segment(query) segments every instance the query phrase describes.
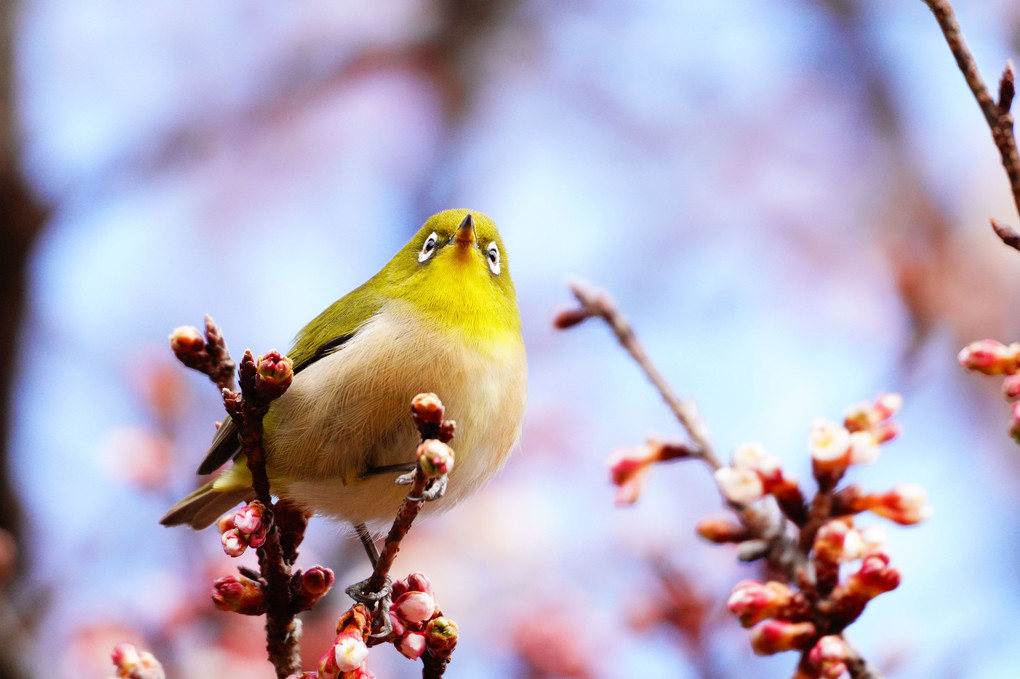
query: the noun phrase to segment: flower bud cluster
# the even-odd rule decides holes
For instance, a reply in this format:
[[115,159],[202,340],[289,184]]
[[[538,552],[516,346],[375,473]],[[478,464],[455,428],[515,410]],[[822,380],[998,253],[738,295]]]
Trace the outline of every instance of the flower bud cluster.
[[1006,401],[1011,403],[1008,435],[1020,444],[1020,343],[1013,343],[1007,346],[995,340],[986,339],[973,342],[962,349],[958,355],[958,362],[965,368],[988,375],[1003,375],[1002,394]]
[[255,500],[231,515],[226,515],[216,524],[221,533],[221,543],[226,554],[232,557],[237,557],[244,553],[249,547],[256,548],[264,545],[271,523],[264,504]]
[[117,677],[124,679],[165,679],[165,672],[160,662],[149,651],[139,651],[133,644],[124,642],[116,645],[111,654],[111,659],[117,670]]
[[622,447],[613,451],[607,461],[611,483],[617,487],[615,502],[618,506],[634,504],[640,495],[652,465],[656,463],[680,459],[691,456],[691,447],[681,443],[668,443],[650,438],[644,445],[637,447]]
[[423,573],[413,573],[406,578],[392,584],[392,603],[389,610],[394,645],[401,654],[411,659],[417,659],[427,650],[437,655],[450,653],[457,642],[457,627],[452,621],[442,616],[440,609],[436,601],[428,578]]
[[[838,679],[846,674],[850,665],[860,660],[841,636],[844,629],[857,619],[871,599],[898,586],[901,578],[885,550],[885,534],[881,526],[856,527],[855,515],[868,510],[902,525],[919,523],[932,515],[925,491],[915,484],[903,483],[886,492],[867,493],[855,485],[837,487],[849,466],[874,463],[882,444],[898,436],[899,426],[891,419],[901,407],[902,399],[896,394],[880,394],[875,400],[849,407],[842,423],[821,419],[812,422],[808,446],[818,490],[814,497],[805,499],[794,478],[783,471],[780,461],[760,444],[746,444],[736,449],[730,465],[716,470],[715,479],[722,495],[731,503],[740,520],[722,516],[705,517],[696,526],[700,536],[717,543],[738,543],[737,557],[742,560],[768,558],[771,568],[785,576],[785,581],[743,581],[735,587],[727,605],[744,627],[751,628],[750,639],[754,653],[765,655],[792,650],[802,654],[796,677],[803,679]],[[770,515],[770,506],[746,507],[771,495],[782,514],[768,523],[761,519]]]

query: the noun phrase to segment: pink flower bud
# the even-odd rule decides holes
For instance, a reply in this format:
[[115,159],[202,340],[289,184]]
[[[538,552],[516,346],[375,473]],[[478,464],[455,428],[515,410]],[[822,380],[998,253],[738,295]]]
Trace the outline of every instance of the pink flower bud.
[[860,499],[859,503],[866,509],[902,525],[912,525],[928,519],[933,515],[933,509],[927,503],[927,493],[921,486],[911,483],[901,483],[884,494],[870,494]]
[[419,659],[426,647],[426,642],[425,635],[419,632],[407,632],[396,640],[394,643],[398,651],[406,657],[413,660]]
[[418,446],[417,453],[418,466],[426,476],[430,478],[449,473],[454,467],[454,452],[447,444],[435,439],[427,439]]
[[228,530],[221,534],[221,542],[224,550],[227,555],[233,557],[237,557],[241,555],[246,551],[248,544],[236,528]]
[[406,580],[408,590],[430,593],[432,592],[431,583],[425,574],[418,572],[416,572],[409,575]]
[[769,620],[752,629],[750,636],[753,651],[759,655],[769,655],[785,651],[807,649],[817,634],[816,626],[810,622],[792,622],[780,620]]
[[850,452],[848,462],[851,464],[872,464],[878,459],[880,452],[880,446],[874,435],[871,431],[857,431],[849,434],[850,446]]
[[973,342],[962,349],[957,356],[957,360],[964,368],[988,375],[1011,374],[1016,373],[1018,369],[1018,358],[1020,358],[1020,345],[1015,343],[1007,346],[995,340],[986,339]]
[[198,329],[193,326],[181,326],[174,329],[169,338],[172,349],[175,355],[188,354],[194,354],[200,352],[204,352],[205,342],[204,338]]
[[256,532],[242,536],[246,541],[249,547],[256,548],[261,547],[266,541],[270,527],[270,523],[264,522],[263,523]]
[[241,534],[248,535],[258,532],[262,527],[266,508],[261,502],[255,500],[239,510],[233,516],[233,524]]
[[215,607],[220,610],[236,612],[248,615],[261,615],[265,610],[265,597],[263,587],[261,583],[242,576],[226,576],[215,581],[212,596]]
[[[852,525],[849,519],[840,518],[829,521],[819,528],[816,534],[813,549],[813,554],[816,559],[828,564],[837,564],[847,560],[844,549],[848,536],[852,534]],[[859,536],[854,537],[859,540]]]
[[750,534],[747,528],[725,516],[716,515],[702,518],[696,523],[696,532],[705,539],[718,544],[740,542],[749,538]]
[[453,650],[457,643],[458,639],[458,627],[451,619],[440,616],[431,620],[426,627],[425,631],[426,643],[431,652],[438,655],[447,654]]
[[607,462],[609,467],[611,481],[617,488],[614,499],[616,506],[624,506],[634,504],[639,498],[650,470],[650,463],[629,455],[634,449],[626,448],[620,448],[612,452]]
[[140,651],[132,644],[124,642],[116,645],[111,655],[112,662],[117,668],[117,676],[123,679],[165,679],[165,672],[160,662],[149,651]]
[[844,427],[823,418],[818,418],[812,422],[809,434],[809,452],[815,465],[829,466],[846,464],[850,447],[850,432]]
[[392,604],[392,608],[404,622],[412,625],[426,621],[436,613],[437,607],[434,597],[430,593],[417,591],[408,591],[402,595]]
[[1015,401],[1020,399],[1020,373],[1016,374],[1008,375],[1004,378],[1002,385],[1003,397],[1010,401]]
[[769,477],[781,473],[781,460],[767,451],[763,444],[755,442],[743,443],[735,449],[732,456],[732,466],[757,471],[764,477]]
[[868,600],[880,594],[897,588],[900,582],[900,574],[896,569],[889,566],[889,557],[882,553],[873,553],[865,557],[862,561],[861,567],[858,571],[847,578],[846,585],[847,590],[853,593],[861,595]]
[[795,613],[794,607],[796,592],[783,583],[772,581],[764,584],[754,581],[746,580],[737,584],[727,603],[729,610],[736,615],[743,627],[750,627],[768,618]]
[[433,393],[419,393],[412,399],[411,408],[414,419],[422,423],[435,424],[440,424],[445,414],[445,408],[438,396]]
[[337,636],[333,649],[333,654],[336,666],[340,673],[349,672],[358,668],[367,660],[369,649],[360,635],[352,633],[346,633]]
[[809,662],[819,669],[821,679],[839,679],[847,670],[846,662],[850,654],[849,649],[842,637],[835,635],[827,635],[819,639],[809,652],[808,656]]
[[1019,402],[1014,403],[1011,409],[1008,433],[1016,442],[1020,443],[1020,400]]
[[321,566],[315,566],[302,573],[299,589],[301,591],[320,598],[330,590],[334,582],[335,578],[332,570]]
[[290,385],[293,379],[293,364],[291,359],[277,351],[272,351],[260,357],[256,363],[257,367],[256,382],[256,395],[265,400],[271,400],[283,394]]
[[764,487],[761,479],[757,472],[749,469],[733,467],[722,467],[714,472],[715,479],[721,493],[727,500],[736,504],[748,504],[761,498],[764,494]]
[[234,513],[227,513],[219,518],[216,523],[217,530],[221,535],[226,531],[234,528]]

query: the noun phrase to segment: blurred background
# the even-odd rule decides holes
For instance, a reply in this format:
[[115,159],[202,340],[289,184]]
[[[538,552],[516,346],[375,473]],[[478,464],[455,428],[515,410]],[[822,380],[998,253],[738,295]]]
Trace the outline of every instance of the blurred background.
[[[211,384],[174,363],[165,339],[173,327],[215,317],[235,353],[284,348],[306,320],[379,269],[430,214],[451,206],[483,210],[500,225],[518,292],[530,365],[529,405],[521,447],[500,476],[456,511],[414,526],[394,572],[425,571],[462,634],[449,677],[789,677],[797,660],[792,654],[757,659],[725,602],[734,584],[758,571],[693,536],[694,521],[721,508],[709,473],[694,463],[657,467],[638,505],[614,509],[604,461],[614,447],[681,433],[661,401],[606,330],[594,322],[561,334],[549,326],[570,274],[585,277],[612,292],[676,390],[697,399],[721,451],[758,439],[805,479],[807,424],[885,390],[904,393],[903,434],[873,467],[853,470],[851,479],[877,491],[908,480],[927,487],[936,517],[914,529],[889,526],[891,553],[904,578],[899,590],[875,600],[849,632],[863,654],[893,677],[1013,677],[1020,660],[1014,622],[1020,617],[1020,449],[1006,437],[1007,410],[996,381],[963,373],[954,354],[972,338],[1017,339],[1020,256],[995,239],[987,218],[1019,223],[990,135],[927,8],[916,0],[811,0],[680,2],[641,0],[379,0],[373,3],[224,1],[5,0],[0,28],[0,189],[4,222],[0,252],[4,461],[0,503],[0,655],[4,677],[107,677],[112,644],[128,639],[155,651],[172,677],[270,677],[260,620],[217,612],[209,602],[210,581],[233,570],[215,535],[157,526],[164,509],[197,483],[193,473],[223,412]],[[1015,0],[974,0],[956,9],[985,78],[994,85],[1007,58],[1020,53],[1020,17]],[[314,520],[298,565],[332,567],[343,585],[368,573],[361,549],[337,526]],[[326,650],[346,598],[337,592],[305,618],[306,669]],[[369,664],[379,677],[419,677],[421,666],[380,647]]]

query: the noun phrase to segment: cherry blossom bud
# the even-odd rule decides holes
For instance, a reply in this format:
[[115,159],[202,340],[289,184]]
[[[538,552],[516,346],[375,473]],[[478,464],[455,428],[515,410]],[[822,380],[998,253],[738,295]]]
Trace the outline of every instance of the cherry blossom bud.
[[437,395],[429,392],[417,394],[412,400],[411,405],[412,415],[416,422],[432,424],[437,424],[441,423],[445,414],[445,407]]
[[1015,343],[1007,346],[995,340],[986,339],[973,342],[962,349],[957,356],[957,360],[964,368],[988,375],[1011,374],[1016,373],[1018,369],[1018,357],[1020,357],[1020,344]]
[[809,452],[815,464],[827,467],[846,464],[850,446],[850,433],[846,428],[838,424],[822,418],[818,418],[812,422],[809,434]]
[[233,516],[233,522],[234,526],[241,534],[248,535],[258,532],[263,527],[263,519],[266,509],[264,505],[259,501],[255,500],[239,510]]
[[927,503],[927,492],[919,485],[912,483],[900,483],[884,494],[870,494],[860,499],[860,504],[866,509],[902,525],[912,525],[928,519],[933,515],[933,509]]
[[878,444],[884,443],[898,436],[901,431],[901,427],[899,423],[894,421],[887,421],[878,424],[870,431]]
[[874,435],[871,431],[856,431],[849,434],[850,445],[849,464],[872,464],[878,459],[880,452],[880,446]]
[[278,397],[289,387],[293,379],[293,363],[291,359],[277,351],[272,351],[258,358],[257,364],[256,393],[260,399],[270,400]]
[[847,670],[846,662],[850,654],[849,648],[843,639],[837,635],[828,635],[819,639],[809,652],[808,656],[809,662],[819,669],[821,679],[839,679]]
[[417,453],[418,464],[423,473],[429,478],[449,473],[454,467],[454,452],[447,444],[435,439],[427,439],[418,446]]
[[247,615],[261,615],[265,610],[265,596],[262,584],[249,578],[241,576],[226,576],[215,581],[212,598],[215,607],[220,610],[236,612]]
[[297,577],[297,585],[293,600],[295,607],[301,610],[310,610],[318,600],[330,590],[335,580],[334,573],[330,569],[319,566],[315,566],[301,573]]
[[435,615],[437,608],[435,600],[431,593],[418,591],[408,591],[399,597],[392,605],[392,609],[404,623],[415,624],[423,622]]
[[335,647],[330,647],[320,658],[317,670],[317,679],[338,679],[342,673],[338,666],[335,651]]
[[340,673],[348,672],[357,669],[366,661],[369,650],[361,635],[354,633],[346,633],[337,636],[333,649],[333,654],[337,668]]
[[732,520],[727,516],[715,515],[702,518],[696,523],[696,531],[701,537],[718,544],[740,542],[750,537],[750,532],[742,525]]
[[860,537],[853,533],[851,522],[847,519],[840,518],[829,521],[819,528],[816,534],[813,549],[813,554],[816,559],[828,564],[836,564],[848,560],[845,550],[846,543],[849,537],[852,549],[859,552],[859,544],[854,546],[854,539],[860,544]]
[[736,504],[748,504],[761,498],[764,494],[764,486],[758,473],[750,469],[734,467],[722,467],[714,472],[715,479],[721,493],[728,500]]
[[746,580],[737,584],[727,604],[729,610],[737,616],[742,626],[750,627],[768,618],[773,617],[780,611],[788,607],[792,603],[795,592],[785,584],[773,581],[764,584],[754,581]]
[[228,530],[235,528],[234,523],[234,513],[227,513],[219,518],[216,523],[217,530],[221,535]]
[[416,660],[421,656],[426,647],[426,640],[425,635],[419,632],[407,632],[397,639],[394,644],[399,652],[409,659]]
[[117,670],[117,676],[123,679],[165,679],[165,672],[160,662],[149,651],[140,651],[132,644],[124,642],[116,645],[111,654],[111,659]]
[[1016,374],[1008,375],[1003,379],[1002,390],[1004,398],[1010,401],[1015,401],[1020,399],[1020,373]]
[[900,574],[895,568],[889,567],[889,557],[882,553],[874,553],[863,558],[860,570],[848,577],[845,584],[848,591],[860,595],[869,600],[880,594],[897,588],[900,582]]
[[636,448],[618,448],[611,453],[607,461],[610,473],[611,482],[617,487],[615,502],[618,506],[633,504],[638,498],[642,490],[649,471],[650,466],[655,460],[651,450],[646,445]]
[[408,589],[410,591],[415,591],[431,593],[432,591],[431,583],[425,574],[418,572],[416,572],[409,575],[406,580]]
[[205,353],[205,340],[200,331],[193,326],[181,326],[174,329],[169,338],[172,350],[177,357],[188,366],[190,358],[196,355]]
[[425,631],[426,643],[431,652],[438,655],[447,654],[453,650],[457,643],[458,639],[458,629],[456,624],[448,618],[440,616],[431,620],[426,627]]
[[780,652],[798,649],[805,650],[818,633],[814,624],[810,622],[792,622],[781,620],[768,620],[755,627],[750,634],[752,649],[757,655],[769,655]]
[[762,476],[767,477],[781,473],[781,460],[767,451],[763,444],[755,442],[743,443],[735,449],[731,459],[733,467],[750,469],[759,472]]
[[1014,403],[1011,409],[1008,433],[1016,442],[1020,443],[1020,400],[1019,402]]
[[233,528],[226,531],[221,534],[221,542],[224,550],[227,555],[233,557],[237,557],[241,555],[246,551],[248,544],[237,529]]

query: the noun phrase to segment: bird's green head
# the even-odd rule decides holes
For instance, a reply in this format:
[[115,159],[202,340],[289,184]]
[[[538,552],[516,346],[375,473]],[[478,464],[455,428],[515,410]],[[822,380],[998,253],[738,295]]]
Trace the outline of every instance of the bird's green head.
[[493,221],[480,212],[463,209],[450,209],[430,217],[417,233],[380,272],[390,296],[407,301],[435,319],[445,327],[457,328],[480,339],[494,338],[509,331],[519,336],[520,324],[514,288],[502,239]]

